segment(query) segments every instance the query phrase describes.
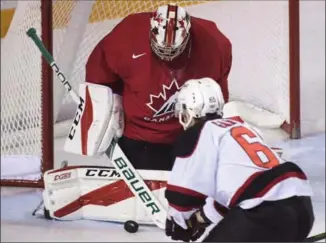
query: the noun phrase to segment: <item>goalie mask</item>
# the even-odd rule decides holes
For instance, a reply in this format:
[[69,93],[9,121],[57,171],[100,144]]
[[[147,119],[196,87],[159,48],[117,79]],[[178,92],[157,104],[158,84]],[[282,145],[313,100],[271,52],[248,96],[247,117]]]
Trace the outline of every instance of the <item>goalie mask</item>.
[[159,7],[157,11],[153,15],[150,21],[151,29],[150,38],[150,42],[152,50],[159,58],[165,61],[171,61],[178,56],[185,50],[190,37],[190,29],[191,25],[190,21],[190,17],[184,8],[179,7],[176,5],[169,4],[169,5]]
[[180,124],[182,125],[185,130],[194,124],[196,118],[201,118],[205,117],[209,114],[214,114],[218,115],[222,117],[223,115],[224,98],[220,87],[217,82],[210,78],[203,78],[201,79],[193,79],[188,81],[183,85],[178,94],[176,103],[175,108],[176,115],[179,119]]

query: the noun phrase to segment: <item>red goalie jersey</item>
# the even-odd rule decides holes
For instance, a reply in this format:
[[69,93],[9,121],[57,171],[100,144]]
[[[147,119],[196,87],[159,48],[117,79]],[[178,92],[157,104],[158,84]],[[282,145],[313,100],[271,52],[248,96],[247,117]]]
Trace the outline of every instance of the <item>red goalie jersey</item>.
[[125,116],[125,127],[124,136],[137,140],[142,140],[154,143],[172,143],[182,129],[174,115],[175,94],[187,80],[205,77],[210,77],[220,84],[226,101],[228,100],[228,90],[227,79],[231,66],[231,43],[217,28],[213,22],[193,17],[190,18],[191,24],[189,43],[181,55],[169,62],[161,60],[153,53],[150,43],[149,37],[151,29],[149,24],[153,13],[142,13],[131,15],[122,20],[112,31],[99,42],[89,57],[86,67],[86,82],[100,84],[109,86],[114,92],[123,96],[123,105]]

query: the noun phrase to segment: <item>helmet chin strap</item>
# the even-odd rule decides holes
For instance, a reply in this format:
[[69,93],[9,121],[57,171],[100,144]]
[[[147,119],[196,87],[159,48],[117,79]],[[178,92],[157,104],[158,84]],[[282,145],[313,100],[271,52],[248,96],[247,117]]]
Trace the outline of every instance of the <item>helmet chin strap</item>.
[[193,121],[194,119],[192,115],[188,113],[187,115],[189,116],[186,122],[183,121],[182,115],[183,115],[181,111],[179,114],[179,122],[183,127],[184,130],[188,129],[189,127],[193,125]]

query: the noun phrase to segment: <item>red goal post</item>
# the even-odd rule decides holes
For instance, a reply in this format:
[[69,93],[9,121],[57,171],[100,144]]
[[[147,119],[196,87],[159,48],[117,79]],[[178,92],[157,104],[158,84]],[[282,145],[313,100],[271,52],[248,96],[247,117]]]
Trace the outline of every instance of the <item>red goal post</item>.
[[[1,170],[11,168],[7,174],[1,174],[1,186],[14,186],[43,187],[41,173],[54,167],[54,139],[58,134],[54,130],[60,122],[73,117],[74,107],[69,97],[65,96],[65,92],[53,77],[52,70],[41,57],[41,55],[32,42],[25,34],[29,27],[35,27],[45,44],[64,71],[68,72],[68,78],[77,88],[79,83],[84,81],[84,66],[90,52],[101,38],[107,33],[125,16],[131,13],[155,10],[159,6],[171,1],[145,0],[130,1],[120,0],[106,1],[102,0],[92,1],[58,1],[41,0],[37,1],[18,1],[15,14],[6,37],[2,42],[2,60],[8,60],[2,65],[1,94]],[[230,76],[230,99],[252,102],[258,100],[254,105],[282,115],[285,121],[282,128],[288,132],[291,138],[300,138],[300,76],[299,19],[299,0],[277,1],[267,1],[263,6],[261,1],[194,1],[176,0],[175,2],[185,7],[195,16],[213,20],[230,39],[233,44],[234,62]],[[32,176],[15,175],[13,170],[24,169],[32,171]],[[248,37],[238,25],[239,21],[248,22]],[[251,38],[260,34],[268,36],[264,38],[258,39],[256,44],[250,43]],[[257,14],[257,19],[246,19],[254,13]],[[252,71],[245,71],[251,66],[246,66],[252,60]],[[258,23],[266,21],[266,27],[262,24]],[[240,80],[243,75],[247,80]],[[256,27],[258,31],[249,30]],[[250,90],[242,90],[250,86]],[[279,92],[281,97],[276,97]]]
[[[41,55],[39,53],[38,57],[41,61],[40,72],[41,79],[39,83],[41,87],[41,93],[40,98],[42,111],[39,117],[41,121],[37,124],[41,130],[40,137],[41,141],[47,141],[47,144],[41,143],[40,154],[41,152],[41,163],[37,163],[40,167],[39,171],[43,174],[46,171],[53,168],[54,159],[53,150],[53,84],[53,77],[51,68],[44,59],[41,59]],[[53,40],[52,36],[53,30],[48,26],[52,26],[52,1],[42,0],[39,3],[41,21],[41,38],[46,48],[52,53],[52,48]],[[1,176],[1,186],[10,186],[43,187],[42,177],[30,179],[19,178],[5,179]],[[1,113],[1,145],[4,138],[7,139],[7,136],[2,132],[7,132],[2,123],[6,122],[3,118]],[[3,156],[2,158],[3,147],[1,146],[1,169],[5,169],[2,166]],[[19,132],[19,129],[13,129],[15,133]],[[1,80],[1,87],[5,81],[7,80]],[[23,103],[28,102],[27,98]],[[1,100],[1,110],[3,105]],[[13,33],[13,37],[15,35],[18,33]],[[22,35],[22,32],[17,35]]]

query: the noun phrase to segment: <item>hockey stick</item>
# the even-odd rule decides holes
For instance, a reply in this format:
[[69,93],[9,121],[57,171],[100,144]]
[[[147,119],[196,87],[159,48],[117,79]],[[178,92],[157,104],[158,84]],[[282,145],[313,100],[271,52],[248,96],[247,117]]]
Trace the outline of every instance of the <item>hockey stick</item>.
[[[153,221],[160,229],[165,229],[166,211],[150,190],[145,183],[123,152],[117,143],[118,138],[114,138],[109,147],[105,153],[112,162],[115,168],[121,175],[123,179],[129,188],[133,193],[140,201],[144,207],[146,211]],[[47,62],[51,67],[54,71],[61,82],[71,96],[74,101],[83,109],[83,105],[84,103],[82,99],[72,88],[69,82],[59,68],[55,62],[53,57],[48,51],[37,34],[35,28],[30,28],[27,32],[27,34],[33,41],[40,51]]]
[[322,240],[326,238],[326,232],[325,232],[323,233],[322,233],[309,237],[304,240],[304,242],[316,242]]

